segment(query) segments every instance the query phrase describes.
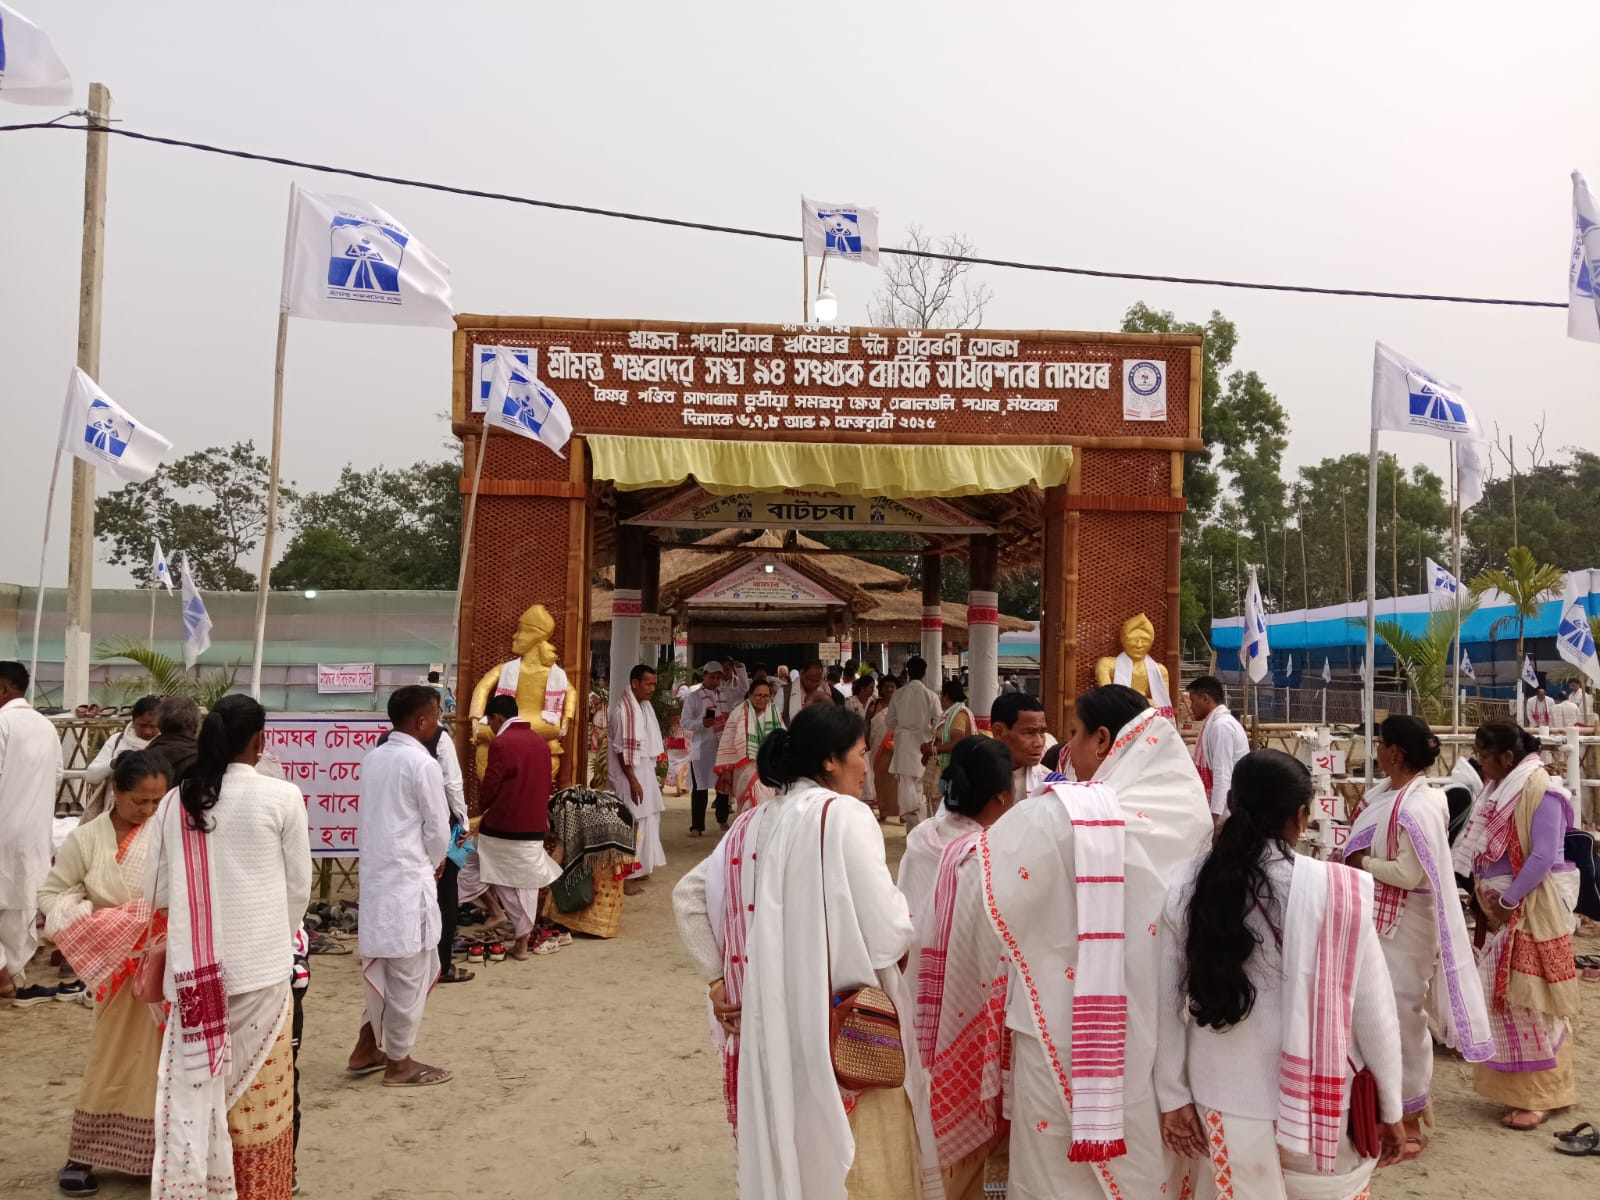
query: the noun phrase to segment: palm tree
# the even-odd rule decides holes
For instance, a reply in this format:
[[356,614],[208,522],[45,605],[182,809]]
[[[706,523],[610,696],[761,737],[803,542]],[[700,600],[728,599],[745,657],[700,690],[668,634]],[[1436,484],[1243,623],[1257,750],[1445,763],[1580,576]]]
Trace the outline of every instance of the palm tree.
[[[1444,694],[1448,691],[1452,649],[1458,630],[1454,606],[1432,611],[1421,635],[1410,633],[1395,620],[1378,620],[1375,626],[1376,633],[1391,649],[1399,666],[1404,672],[1421,709],[1421,715],[1431,723],[1442,723],[1450,711]],[[1463,622],[1477,607],[1473,604],[1462,608],[1461,617]]]
[[1514,622],[1517,632],[1516,669],[1519,679],[1524,660],[1524,631],[1526,619],[1537,615],[1541,604],[1560,591],[1564,583],[1564,575],[1560,569],[1547,563],[1539,563],[1531,551],[1523,546],[1512,546],[1508,552],[1508,569],[1491,569],[1483,572],[1470,581],[1469,592],[1475,601],[1488,590],[1496,590],[1513,602],[1513,613],[1495,621],[1491,627],[1491,637],[1495,637],[1503,626]]
[[154,650],[142,642],[124,639],[118,639],[96,646],[96,656],[103,659],[121,659],[132,662],[143,668],[146,675],[124,685],[131,694],[184,695],[192,697],[202,709],[208,709],[233,688],[237,673],[237,664],[196,677],[191,677],[180,660]]

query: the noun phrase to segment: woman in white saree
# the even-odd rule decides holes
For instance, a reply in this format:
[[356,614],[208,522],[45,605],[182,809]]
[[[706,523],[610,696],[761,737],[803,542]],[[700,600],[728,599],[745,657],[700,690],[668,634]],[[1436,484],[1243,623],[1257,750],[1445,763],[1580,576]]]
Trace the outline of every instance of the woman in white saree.
[[[738,1194],[746,1200],[896,1200],[939,1195],[936,1168],[931,1191],[924,1191],[925,1090],[899,965],[911,945],[912,927],[906,903],[888,873],[881,834],[870,810],[857,799],[867,770],[864,724],[859,716],[834,705],[810,705],[763,743],[759,757],[760,777],[776,794],[738,818],[712,855],[680,881],[673,898],[680,934],[707,981],[724,1067],[724,1097],[737,1134]],[[895,1002],[907,1066],[903,1088],[846,1091],[837,1084],[830,1061],[829,1020],[832,996],[862,986],[878,987]]]
[[782,725],[779,709],[773,703],[773,693],[771,683],[763,677],[751,684],[745,701],[731,713],[720,740],[715,764],[718,781],[718,791],[731,797],[736,815],[770,798],[771,790],[761,783],[757,768],[758,751],[766,736]]
[[1437,759],[1440,744],[1420,717],[1397,713],[1381,722],[1375,760],[1387,779],[1368,795],[1352,826],[1343,861],[1374,876],[1374,920],[1394,988],[1400,1026],[1406,1161],[1418,1157],[1427,1147],[1422,1124],[1431,1124],[1431,1087],[1434,1054],[1429,1014],[1435,1013],[1446,1044],[1460,1051],[1466,1062],[1485,1062],[1494,1052],[1489,1019],[1461,907],[1457,901],[1448,834],[1448,801],[1439,789],[1430,785],[1424,773]]
[[[1372,919],[1372,877],[1342,865],[1324,863],[1293,851],[1309,820],[1312,785],[1305,766],[1278,750],[1249,752],[1234,768],[1228,815],[1210,852],[1179,871],[1161,920],[1161,1007],[1155,1070],[1163,1141],[1176,1154],[1209,1161],[1218,1200],[1355,1200],[1366,1195],[1373,1168],[1399,1160],[1403,1136],[1400,1097],[1401,1062],[1393,993]],[[1364,1065],[1375,1084],[1381,1155],[1362,1158],[1348,1132],[1354,1075]]]

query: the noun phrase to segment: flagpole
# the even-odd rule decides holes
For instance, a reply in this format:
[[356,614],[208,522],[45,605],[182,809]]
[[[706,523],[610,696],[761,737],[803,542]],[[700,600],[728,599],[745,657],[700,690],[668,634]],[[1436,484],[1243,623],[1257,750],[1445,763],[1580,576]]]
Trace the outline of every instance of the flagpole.
[[1363,713],[1365,725],[1365,753],[1364,774],[1365,784],[1369,791],[1373,783],[1373,738],[1375,659],[1375,626],[1376,604],[1375,596],[1379,431],[1375,419],[1370,434],[1367,527],[1367,581],[1366,604],[1367,610],[1365,648],[1367,668],[1363,685]]
[[57,450],[53,460],[52,471],[47,496],[44,528],[41,549],[32,637],[32,649],[27,699],[31,706],[34,699],[37,680],[38,651],[41,631],[46,558],[53,507],[53,502],[59,475],[62,445],[58,438]]
[[476,504],[478,499],[490,428],[486,411],[481,430],[471,492],[464,518],[457,586],[453,611],[451,634],[445,658],[445,670],[441,677],[446,687],[450,686],[452,658],[459,648],[459,627],[463,593],[466,579],[474,525]]
[[156,610],[156,584],[152,581],[151,588],[151,594],[148,647],[153,651],[154,645],[154,637]]
[[1455,580],[1454,594],[1455,598],[1456,649],[1452,688],[1452,733],[1459,733],[1460,717],[1460,684],[1462,641],[1462,621],[1461,508],[1459,462],[1457,444],[1452,440],[1449,444],[1453,510],[1452,536],[1453,540],[1453,573]]
[[803,295],[802,326],[810,323],[809,286],[809,260],[803,248],[802,259]]
[[274,380],[274,401],[269,473],[269,487],[255,621],[254,653],[251,680],[251,697],[260,701],[264,650],[264,635],[268,602],[269,580],[276,521],[276,509],[279,491],[284,368],[289,313],[287,307],[281,307],[277,332]]

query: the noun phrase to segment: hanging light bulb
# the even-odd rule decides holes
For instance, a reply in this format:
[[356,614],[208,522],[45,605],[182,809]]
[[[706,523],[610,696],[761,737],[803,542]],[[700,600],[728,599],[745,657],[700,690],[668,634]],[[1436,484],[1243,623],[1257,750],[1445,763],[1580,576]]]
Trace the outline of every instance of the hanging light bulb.
[[774,566],[770,563],[764,564],[764,573],[770,574],[774,573]]
[[831,324],[838,315],[838,302],[831,288],[825,284],[816,296],[813,307],[813,313],[816,321],[823,324]]

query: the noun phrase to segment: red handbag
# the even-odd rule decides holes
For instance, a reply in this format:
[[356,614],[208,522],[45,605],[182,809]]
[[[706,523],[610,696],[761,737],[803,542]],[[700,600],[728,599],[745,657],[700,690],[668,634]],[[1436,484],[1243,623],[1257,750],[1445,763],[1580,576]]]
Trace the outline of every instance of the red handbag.
[[1348,1121],[1348,1132],[1357,1154],[1363,1159],[1377,1159],[1382,1151],[1381,1131],[1383,1127],[1378,1114],[1378,1090],[1375,1077],[1370,1069],[1364,1067],[1355,1073],[1352,1080]]

